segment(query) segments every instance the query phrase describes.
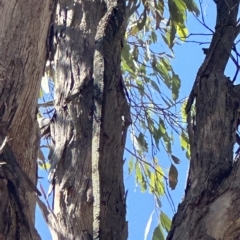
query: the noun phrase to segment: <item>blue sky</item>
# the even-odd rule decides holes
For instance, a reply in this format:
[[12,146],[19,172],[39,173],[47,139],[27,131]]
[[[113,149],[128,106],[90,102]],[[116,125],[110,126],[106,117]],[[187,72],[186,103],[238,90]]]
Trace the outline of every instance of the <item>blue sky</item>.
[[[135,178],[134,174],[128,176],[128,167],[126,162],[124,169],[125,187],[128,191],[127,206],[127,219],[129,226],[129,240],[138,240],[144,239],[144,232],[150,215],[154,209],[154,199],[152,195],[147,192],[143,194],[137,186],[136,188]],[[175,45],[174,49],[175,57],[172,63],[175,72],[179,75],[181,80],[180,99],[188,96],[190,92],[198,70],[205,56],[201,48],[208,47],[208,45],[200,45],[196,43],[187,42],[180,45]],[[173,149],[173,154],[177,156],[182,162],[177,166],[179,174],[178,185],[174,191],[169,191],[174,202],[176,210],[178,205],[184,196],[184,192],[189,164],[189,160],[185,159],[185,154],[181,149],[179,141],[179,137],[175,135],[175,143]],[[211,0],[205,0],[203,3],[204,16],[206,25],[214,30],[214,25],[216,16],[215,11],[215,3]],[[41,214],[37,208],[36,217],[36,226],[43,240],[51,239],[51,236],[41,215]],[[203,26],[189,13],[187,25],[190,33],[211,33]],[[167,160],[167,156],[163,149],[158,155],[158,159],[161,159],[160,165],[161,165],[163,169],[169,169],[171,163]],[[189,38],[188,41],[210,42],[212,36],[204,36],[196,35]],[[162,210],[172,218],[173,213],[167,200],[162,198]],[[152,238],[153,230],[158,224],[158,217],[155,213],[153,216],[153,221],[148,236],[149,240]],[[226,74],[231,77],[234,75],[234,70],[231,66],[227,69]],[[47,193],[48,190],[48,185],[46,180],[40,180]],[[159,42],[158,48],[162,51],[164,44]],[[45,171],[40,171],[39,176],[46,176]],[[126,156],[128,160],[128,155],[126,155]]]

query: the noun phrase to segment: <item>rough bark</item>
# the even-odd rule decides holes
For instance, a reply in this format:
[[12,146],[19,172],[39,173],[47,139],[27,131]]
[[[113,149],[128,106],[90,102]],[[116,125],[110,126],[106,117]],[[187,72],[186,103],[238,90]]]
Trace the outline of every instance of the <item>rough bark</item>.
[[[93,64],[96,47],[96,34],[100,21],[113,4],[121,14],[125,16],[125,0],[111,1],[78,1],[60,0],[57,9],[56,22],[54,31],[55,41],[57,49],[54,59],[56,66],[55,105],[56,111],[52,119],[51,125],[52,147],[49,158],[51,162],[50,179],[53,185],[54,203],[53,210],[56,220],[50,213],[47,218],[54,238],[59,239],[92,239],[94,226],[98,225],[98,230],[94,235],[94,239],[127,239],[126,208],[123,180],[123,153],[127,127],[130,121],[128,108],[123,89],[120,65],[122,42],[124,35],[127,17],[124,22],[116,21],[117,36],[112,39],[107,37],[108,45],[107,53],[104,57],[104,65],[103,69],[104,83],[102,102],[101,120],[96,118],[96,106],[94,106],[94,84],[95,80],[93,74],[96,70]],[[96,159],[96,154],[92,154],[93,149],[92,138],[94,134],[93,121],[98,121],[100,125],[99,143],[99,160],[97,169],[100,179],[93,178],[92,171],[93,163]],[[93,216],[94,205],[99,198],[99,205],[100,217]]]
[[52,9],[52,0],[47,0],[43,2],[38,0],[24,0],[18,1],[14,0],[0,1],[0,111],[0,144],[4,143],[6,136],[9,140],[3,148],[1,152],[0,159],[1,164],[0,169],[0,235],[0,239],[38,239],[40,238],[34,226],[34,220],[36,197],[36,167],[37,153],[39,146],[39,138],[38,127],[36,119],[37,107],[37,102],[40,86],[40,82],[46,59],[46,41]]
[[[240,202],[239,187],[240,175],[239,160],[233,162],[233,147],[236,141],[235,136],[238,125],[239,116],[240,96],[239,86],[234,86],[232,81],[224,75],[225,68],[230,56],[236,38],[240,31],[239,22],[237,26],[237,16],[239,8],[239,0],[229,0],[227,1],[216,1],[217,11],[217,16],[216,27],[209,50],[203,63],[198,72],[194,86],[187,105],[188,119],[188,128],[191,151],[191,158],[189,174],[184,200],[179,206],[177,214],[173,218],[172,228],[167,239],[202,239],[206,240],[233,239],[240,239]],[[192,118],[190,109],[194,99],[196,100],[196,116]]]

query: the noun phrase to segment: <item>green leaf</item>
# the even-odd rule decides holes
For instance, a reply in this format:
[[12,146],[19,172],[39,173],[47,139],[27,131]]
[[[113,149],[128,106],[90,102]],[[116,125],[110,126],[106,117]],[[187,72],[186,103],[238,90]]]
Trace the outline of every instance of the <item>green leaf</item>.
[[170,26],[170,32],[169,30],[166,34],[167,41],[168,39],[170,49],[172,49],[174,45],[175,42],[176,28],[172,23]]
[[160,166],[158,165],[156,166],[155,175],[155,190],[158,195],[159,196],[163,196],[165,192],[164,185],[163,181],[162,181],[164,173],[163,172]]
[[[172,44],[170,36],[170,32],[168,31],[166,35],[166,36],[162,34],[161,35],[164,41],[171,50],[173,46],[172,45]],[[175,35],[174,36],[175,38]]]
[[159,93],[161,93],[160,89],[156,82],[151,80],[150,82],[152,87]]
[[144,96],[144,89],[143,82],[139,80],[136,80],[137,88],[137,89],[141,96]]
[[151,34],[151,38],[154,44],[155,43],[157,42],[157,36],[156,32],[152,31]]
[[155,70],[159,73],[161,78],[162,78],[163,81],[170,90],[172,86],[172,80],[167,68],[163,62],[164,61],[159,61],[161,62],[156,64],[156,69],[153,70]]
[[178,11],[183,12],[185,12],[187,9],[185,2],[182,0],[173,0],[176,5],[178,9]]
[[163,235],[163,230],[160,224],[155,228],[155,229],[153,233],[153,235],[152,240],[165,240],[164,233]]
[[131,158],[128,163],[128,168],[129,176],[132,172],[134,167],[133,161]]
[[144,121],[140,120],[139,119],[140,125],[145,131],[147,128],[147,127]]
[[155,194],[156,192],[158,197],[163,196],[164,196],[165,193],[164,188],[164,183],[162,181],[158,180],[156,180],[155,183]]
[[[150,187],[149,189],[150,193],[154,193],[155,194],[159,197],[164,195],[165,191],[164,187],[163,176],[164,174],[161,167],[158,164],[155,168],[155,172],[151,172],[150,177],[149,175],[150,181]],[[155,161],[156,162],[157,162],[156,158]],[[160,203],[159,207],[161,205]]]
[[181,146],[183,150],[187,150],[189,148],[188,144],[189,145],[188,137],[186,133],[183,131],[182,131],[180,136],[180,140]]
[[[155,131],[155,128],[153,120],[150,118],[148,113],[147,112],[145,116],[147,121],[148,127],[148,128],[151,134]],[[149,107],[151,107],[150,104]]]
[[38,164],[39,168],[45,170],[49,170],[51,166],[50,163],[44,163],[39,161]]
[[150,190],[149,188],[150,193],[154,193],[155,191],[155,173],[151,172],[150,181]]
[[178,23],[184,24],[184,22],[186,18],[186,12],[187,8],[186,5],[183,0],[169,0],[169,9],[171,17],[173,21],[174,22],[178,24],[180,24]]
[[181,108],[181,114],[183,122],[186,123],[187,121],[187,116],[186,112],[185,108],[186,110],[187,100],[186,100],[182,103]]
[[172,71],[172,68],[169,61],[165,58],[161,58],[161,63],[163,64],[167,71]]
[[172,97],[175,102],[178,98],[179,96],[180,83],[181,84],[179,76],[177,74],[173,73],[172,80]]
[[188,138],[187,134],[183,131],[182,130],[180,137],[180,141],[182,149],[183,150],[187,151],[186,152],[186,155],[187,159],[190,159],[190,147]]
[[144,168],[146,173],[149,179],[151,176],[151,172],[149,168],[150,168],[148,164],[144,164]]
[[159,131],[160,131],[162,136],[165,135],[166,131],[166,128],[164,122],[160,117],[159,120]]
[[[160,131],[162,131],[162,137],[164,141],[166,148],[167,152],[170,154],[172,153],[171,146],[171,139],[166,131],[166,129],[164,125],[162,123],[160,126]],[[165,132],[163,132],[163,125],[164,127]]]
[[169,154],[173,153],[172,152],[171,147],[171,139],[168,135],[167,132],[164,136],[163,134],[163,139],[166,146],[166,149]]
[[135,76],[135,69],[132,69],[131,66],[129,66],[125,60],[122,60],[121,64],[123,72],[124,71],[126,71],[130,73],[134,76]]
[[141,188],[141,191],[142,193],[146,192],[147,188],[147,184],[144,177],[143,176],[143,180],[140,184]]
[[155,7],[158,11],[159,9],[160,14],[163,15],[164,11],[164,0],[159,0],[156,5],[156,1],[154,1],[155,5]]
[[158,131],[160,130],[154,127],[154,129],[152,133],[153,135],[153,137],[155,141],[156,146],[159,150],[159,141],[162,136],[162,135],[161,131]]
[[179,164],[181,161],[180,162],[179,158],[175,157],[177,156],[171,155],[171,157],[175,164]]
[[127,71],[133,74],[134,76],[135,74],[135,67],[132,57],[132,55],[130,55],[130,47],[126,41],[125,40],[123,47],[121,55],[122,59],[122,67],[124,71]]
[[147,152],[148,150],[148,144],[145,139],[145,136],[141,133],[140,132],[138,137],[136,136],[137,141],[140,147],[140,150],[143,152]]
[[136,176],[136,180],[139,184],[140,183],[143,181],[143,176],[138,162],[136,162],[135,167]]
[[181,24],[177,24],[177,28],[176,26],[177,30],[177,33],[182,41],[185,41],[188,36],[188,29],[184,26],[186,25]]
[[171,138],[169,137],[167,132],[166,129],[164,122],[160,117],[159,120],[159,127],[158,131],[160,132],[159,135],[161,135],[163,137],[164,143],[165,143],[167,152],[169,153],[173,152],[171,150]]
[[168,33],[167,34],[168,41],[170,42],[170,48],[172,48],[174,43],[174,39],[176,34],[176,31],[182,40],[185,40],[188,35],[188,31],[185,25],[185,22],[187,17],[186,13],[187,7],[184,1],[185,0],[169,0],[168,2],[170,14],[170,18],[169,22],[170,28],[170,32]]
[[156,175],[158,180],[162,180],[164,175],[164,173],[162,169],[158,164],[155,168],[156,170]]
[[134,36],[137,35],[137,34],[139,31],[137,23],[138,22],[134,23],[131,27],[130,34]]
[[186,4],[187,8],[190,12],[194,12],[196,15],[197,16],[201,15],[200,14],[200,12],[195,2],[191,0],[184,0],[185,4]]
[[160,219],[161,223],[163,228],[167,231],[167,233],[170,231],[171,227],[171,221],[167,215],[162,211],[161,210]]
[[172,190],[174,190],[177,184],[178,180],[178,172],[176,168],[172,163],[169,171],[169,184]]

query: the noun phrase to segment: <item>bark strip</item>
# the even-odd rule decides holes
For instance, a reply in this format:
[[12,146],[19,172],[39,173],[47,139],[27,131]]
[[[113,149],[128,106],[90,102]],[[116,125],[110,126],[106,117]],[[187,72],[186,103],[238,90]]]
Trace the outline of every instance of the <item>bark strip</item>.
[[[56,23],[54,29],[54,39],[57,49],[54,57],[56,66],[55,105],[56,111],[51,122],[52,148],[50,158],[52,164],[51,171],[51,177],[54,190],[54,205],[53,210],[58,223],[54,230],[56,239],[80,239],[84,238],[117,239],[127,239],[126,208],[123,181],[123,155],[126,132],[129,122],[129,110],[123,90],[120,64],[121,58],[122,40],[124,36],[127,19],[124,19],[125,13],[125,1],[120,0],[116,3],[112,1],[78,1],[60,0],[57,8]],[[114,14],[108,21],[108,10],[115,4],[120,15]]]

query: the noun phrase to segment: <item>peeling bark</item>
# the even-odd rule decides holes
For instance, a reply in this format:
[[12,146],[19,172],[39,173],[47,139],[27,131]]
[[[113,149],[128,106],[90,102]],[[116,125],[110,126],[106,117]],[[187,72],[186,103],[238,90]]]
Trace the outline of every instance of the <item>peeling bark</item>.
[[[238,125],[240,100],[240,93],[238,90],[239,86],[234,86],[231,80],[224,75],[225,68],[230,56],[231,51],[234,45],[234,41],[240,31],[240,27],[237,23],[237,17],[239,6],[239,0],[231,0],[227,1],[216,1],[217,9],[217,15],[216,30],[213,36],[209,50],[203,63],[198,72],[194,86],[187,105],[189,138],[191,150],[191,158],[190,167],[184,201],[179,205],[177,214],[173,218],[172,228],[167,239],[202,239],[206,240],[233,239],[240,239],[240,223],[239,186],[240,176],[239,161],[233,161],[233,147],[236,141],[235,136]],[[196,122],[192,123],[190,113],[190,107],[196,97]]]
[[38,127],[36,119],[37,107],[37,102],[40,86],[40,81],[43,71],[46,59],[46,41],[52,9],[52,1],[48,0],[42,2],[37,0],[27,1],[23,0],[21,1],[9,0],[0,2],[0,111],[0,143],[1,145],[7,135],[10,140],[4,148],[0,157],[1,164],[0,171],[0,210],[1,214],[0,221],[0,239],[38,239],[40,238],[34,226],[34,220],[36,197],[36,193],[33,189],[36,182],[36,167],[37,153],[39,146],[39,139]]
[[[99,239],[127,239],[127,225],[125,220],[126,210],[126,203],[123,182],[123,154],[127,127],[130,121],[129,110],[123,89],[120,65],[120,58],[127,17],[121,27],[118,38],[109,43],[112,47],[106,60],[107,66],[104,70],[104,80],[103,107],[101,129],[101,142],[102,148],[100,149],[101,161],[98,168],[100,179],[99,196],[93,196],[92,161],[92,139],[94,114],[93,95],[93,61],[95,49],[95,38],[98,24],[113,2],[95,1],[74,1],[60,0],[57,10],[55,33],[55,39],[57,50],[55,56],[56,74],[55,106],[56,110],[51,123],[51,133],[53,145],[50,156],[51,166],[50,179],[54,187],[54,211],[57,221],[50,220],[50,224],[55,239],[91,239],[93,235],[93,207],[94,199],[100,197]],[[125,1],[121,0],[116,2],[120,11],[125,12]]]

